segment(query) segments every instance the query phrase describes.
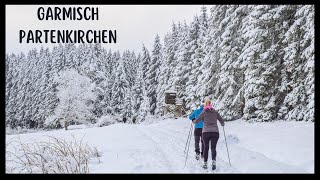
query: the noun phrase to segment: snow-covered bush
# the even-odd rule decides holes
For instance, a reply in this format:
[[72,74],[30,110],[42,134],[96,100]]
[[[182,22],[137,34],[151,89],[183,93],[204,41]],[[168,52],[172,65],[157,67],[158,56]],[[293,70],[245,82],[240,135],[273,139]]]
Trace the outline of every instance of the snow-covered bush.
[[83,137],[79,142],[75,137],[70,141],[49,136],[49,140],[45,141],[40,141],[32,140],[29,142],[22,142],[20,138],[12,140],[6,144],[6,173],[74,173],[89,173],[88,163],[90,159],[95,158],[100,162],[101,153],[94,147],[89,146],[88,144],[83,142]]
[[103,116],[98,119],[97,122],[94,126],[98,127],[107,126],[111,124],[113,124],[117,122],[116,119],[118,117],[111,115],[105,115],[107,116]]

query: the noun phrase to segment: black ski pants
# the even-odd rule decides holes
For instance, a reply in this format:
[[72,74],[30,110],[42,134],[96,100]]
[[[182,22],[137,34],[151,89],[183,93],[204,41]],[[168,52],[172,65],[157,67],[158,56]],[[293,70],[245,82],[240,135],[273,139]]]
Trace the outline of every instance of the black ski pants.
[[219,133],[217,132],[203,132],[202,134],[204,146],[204,160],[206,163],[208,159],[209,143],[211,143],[211,150],[212,156],[212,160],[216,160],[216,148],[217,142],[219,138]]

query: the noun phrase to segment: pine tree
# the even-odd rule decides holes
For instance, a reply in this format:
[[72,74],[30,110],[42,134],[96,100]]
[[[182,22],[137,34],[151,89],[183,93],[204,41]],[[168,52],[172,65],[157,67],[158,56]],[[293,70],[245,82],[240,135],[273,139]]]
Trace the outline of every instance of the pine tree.
[[198,105],[202,98],[201,97],[199,91],[201,85],[199,82],[201,78],[203,75],[203,69],[201,68],[207,68],[202,65],[206,62],[204,62],[204,58],[206,55],[206,51],[204,50],[206,45],[207,36],[208,28],[208,19],[206,11],[206,7],[203,6],[201,9],[201,15],[199,19],[199,29],[197,33],[196,44],[196,49],[195,49],[193,57],[191,57],[192,62],[192,66],[191,75],[188,82],[187,83],[186,92],[187,90],[187,107],[185,108],[191,109],[195,109],[197,104]]
[[314,95],[315,91],[314,86],[315,81],[314,80],[315,76],[314,65],[314,60],[315,46],[314,42],[315,38],[314,34],[315,14],[314,10],[315,10],[314,6],[308,5],[310,6],[305,6],[303,9],[303,13],[306,18],[304,26],[303,25],[303,30],[305,31],[303,44],[304,46],[304,50],[302,53],[302,58],[306,58],[306,63],[304,66],[304,72],[306,73],[306,77],[304,82],[306,93],[307,98],[307,102],[305,108],[305,113],[304,120],[306,121],[310,121],[314,122],[314,107],[315,109],[314,101],[315,103]]
[[106,110],[107,110],[107,113],[112,113],[112,109],[115,108],[112,106],[113,102],[113,97],[115,92],[113,92],[114,84],[116,83],[115,79],[116,80],[118,74],[117,73],[118,68],[117,66],[119,62],[121,57],[120,58],[120,53],[118,50],[116,53],[115,51],[112,55],[110,63],[113,64],[110,67],[110,75],[107,81],[108,92],[106,94],[108,102]]
[[182,98],[183,92],[184,94],[183,87],[181,87],[182,82],[180,82],[183,66],[183,62],[180,60],[184,58],[185,54],[185,53],[184,49],[187,43],[187,37],[189,28],[185,22],[184,22],[183,26],[179,21],[177,28],[177,33],[176,44],[172,47],[174,47],[174,60],[176,60],[171,63],[172,64],[172,68],[169,70],[172,72],[168,81],[168,85],[169,85],[168,89],[174,90],[178,90],[178,96]]
[[[148,71],[150,67],[150,60],[151,62],[149,52],[143,44],[142,51],[141,59],[142,63],[142,72],[143,74],[144,82],[147,82],[147,77]],[[150,85],[146,83],[146,87],[147,87]]]
[[221,41],[218,47],[219,51],[219,60],[220,70],[217,75],[218,79],[216,86],[218,91],[216,98],[216,107],[225,119],[231,119],[240,118],[242,115],[242,111],[243,103],[241,97],[241,93],[240,89],[243,85],[243,81],[242,79],[243,73],[243,69],[239,68],[239,63],[237,60],[243,47],[243,41],[241,38],[241,26],[242,21],[246,14],[246,6],[228,5],[227,8],[224,19],[221,22],[219,28],[222,33],[220,37]]
[[[144,85],[143,88],[143,92],[145,92],[148,97],[149,102],[148,106],[150,107],[151,102],[153,102],[153,98],[152,101],[149,97],[152,95],[149,93],[148,92],[149,89],[152,85],[152,81],[149,80],[150,77],[149,72],[151,61],[150,57],[149,52],[143,44],[142,50],[142,54],[141,58],[142,64],[142,69],[143,81]],[[146,108],[149,110],[150,110],[150,108]],[[144,99],[146,99],[145,97]],[[146,109],[145,107],[144,109]]]
[[247,67],[245,73],[245,80],[244,85],[245,89],[244,94],[246,105],[244,109],[244,119],[251,119],[261,121],[268,121],[276,118],[277,110],[277,103],[275,95],[279,93],[277,86],[277,78],[280,77],[280,71],[277,70],[281,67],[281,60],[278,55],[280,47],[278,43],[280,40],[278,36],[269,36],[269,33],[275,34],[279,33],[274,18],[277,15],[276,6],[257,6],[253,8],[253,12],[249,14],[249,20],[250,22],[248,27],[253,29],[248,30],[244,35],[245,38],[249,39],[244,48],[245,49],[241,55],[247,63]]
[[222,5],[213,6],[210,10],[211,12],[208,22],[209,27],[208,32],[208,37],[205,43],[204,50],[206,54],[199,69],[203,72],[198,79],[199,79],[198,83],[200,84],[197,88],[197,93],[202,103],[205,98],[212,99],[214,104],[216,103],[215,99],[217,98],[218,91],[216,90],[216,86],[218,79],[218,74],[220,70],[220,65],[219,61],[220,49],[218,48],[221,41],[220,37],[222,33],[220,27],[221,22],[224,18],[228,6]]
[[20,92],[21,88],[20,84],[22,83],[21,73],[23,72],[23,69],[21,69],[26,61],[25,56],[22,52],[19,56],[14,55],[16,54],[6,55],[6,98],[5,96],[6,104],[6,126],[11,128],[15,128],[20,124],[18,124],[20,120],[17,114],[17,109],[18,109],[22,106],[21,101],[22,101]]
[[168,38],[168,43],[163,49],[163,62],[168,68],[166,73],[165,74],[166,78],[165,82],[166,80],[165,90],[174,89],[175,89],[174,80],[175,82],[175,74],[174,74],[178,63],[177,59],[179,50],[185,42],[186,41],[186,37],[187,27],[184,29],[182,29],[180,23],[179,23],[177,27],[175,23],[173,23],[172,26],[172,32],[170,37],[170,35],[166,38]]
[[149,103],[150,101],[147,95],[147,94],[146,90],[143,90],[143,99],[141,104],[140,107],[137,119],[138,124],[139,122],[143,122],[145,120],[146,116],[150,115],[150,108]]
[[37,85],[35,88],[36,90],[36,95],[33,97],[37,97],[37,102],[36,113],[34,113],[32,118],[33,124],[29,127],[34,128],[42,128],[45,120],[52,112],[53,111],[49,108],[54,108],[55,103],[56,99],[53,97],[52,88],[51,90],[52,83],[52,79],[53,75],[51,71],[52,66],[51,55],[48,48],[45,49],[41,48],[40,50],[39,59],[39,63],[37,66],[38,79],[36,79]]
[[178,47],[178,31],[175,23],[173,23],[172,26],[172,31],[171,33],[167,33],[164,38],[164,44],[162,52],[162,59],[161,64],[159,70],[158,80],[157,95],[156,113],[158,114],[163,111],[162,110],[162,106],[164,102],[164,93],[165,91],[173,88],[172,85],[174,69],[175,69],[177,63],[175,55],[176,55]]
[[129,94],[129,83],[126,78],[126,74],[124,68],[124,64],[123,59],[120,59],[118,62],[117,68],[115,74],[115,79],[114,83],[112,87],[112,92],[111,105],[115,113],[121,114],[124,113],[125,108],[124,103],[125,98],[127,94],[128,92]]
[[192,81],[188,79],[191,77],[191,70],[196,68],[193,62],[195,50],[199,47],[198,46],[197,42],[199,37],[199,20],[197,16],[195,16],[191,25],[188,31],[187,30],[186,44],[183,46],[181,46],[178,52],[178,57],[177,59],[178,63],[176,68],[175,77],[175,84],[178,88],[179,86],[178,92],[178,96],[184,100],[185,100],[187,104],[189,104],[191,100],[188,96],[190,89],[189,87],[194,85]]
[[[313,110],[313,102],[314,91],[313,87],[314,81],[312,77],[314,73],[313,67],[314,57],[314,11],[313,6],[304,6],[300,5],[295,8],[294,21],[285,35],[283,42],[288,45],[284,49],[285,53],[284,58],[284,70],[282,73],[282,84],[281,86],[286,95],[282,106],[278,114],[280,119],[284,118],[291,120],[309,120],[314,121]],[[307,107],[308,111],[305,111],[305,107]]]
[[148,86],[146,87],[148,98],[149,96],[150,104],[150,114],[153,115],[155,114],[156,105],[157,101],[157,89],[158,83],[159,67],[162,60],[161,54],[161,50],[160,37],[157,35],[155,39],[155,42],[153,48],[151,60],[149,66],[149,68],[146,74],[146,83]]
[[130,118],[130,120],[133,114],[132,111],[133,111],[132,102],[132,93],[131,91],[127,93],[126,94],[124,100],[124,108],[123,113],[124,111],[124,117],[128,118],[126,119]]
[[144,83],[142,73],[143,75],[142,67],[143,63],[141,60],[141,56],[139,53],[137,60],[138,58],[139,65],[137,71],[137,77],[135,78],[135,82],[133,87],[132,90],[133,97],[132,98],[133,111],[133,115],[135,118],[138,117],[141,104],[143,100],[143,90],[145,89],[144,87]]

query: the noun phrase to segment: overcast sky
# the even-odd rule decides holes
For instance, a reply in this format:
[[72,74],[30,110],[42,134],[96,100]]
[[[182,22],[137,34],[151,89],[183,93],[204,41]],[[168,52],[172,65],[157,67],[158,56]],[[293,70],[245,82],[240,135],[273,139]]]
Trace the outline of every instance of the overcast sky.
[[[189,24],[192,20],[194,15],[199,15],[202,5],[102,5],[96,6],[84,5],[91,7],[99,7],[99,20],[81,21],[72,21],[68,20],[64,21],[40,21],[37,17],[37,11],[40,5],[6,5],[6,53],[11,53],[28,52],[30,49],[35,47],[39,49],[41,46],[48,47],[52,47],[56,44],[33,44],[19,43],[19,30],[23,30],[27,32],[29,30],[57,29],[74,30],[105,30],[117,30],[117,44],[103,44],[104,47],[122,51],[127,49],[137,51],[135,52],[141,51],[142,43],[144,43],[150,51],[156,35],[158,33],[161,39],[161,43],[163,43],[163,38],[165,33],[170,31],[171,29],[172,22],[185,21]],[[211,6],[207,6],[208,13]],[[53,5],[49,7],[54,7],[57,5]]]

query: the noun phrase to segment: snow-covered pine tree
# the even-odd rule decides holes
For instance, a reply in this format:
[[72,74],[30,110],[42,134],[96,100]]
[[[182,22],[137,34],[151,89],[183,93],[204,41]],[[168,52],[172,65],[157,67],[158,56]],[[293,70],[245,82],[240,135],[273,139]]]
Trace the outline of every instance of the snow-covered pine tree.
[[[52,58],[52,54],[50,54],[49,58],[45,60],[46,69],[44,75],[45,81],[44,81],[46,93],[44,94],[45,96],[45,116],[42,120],[38,127],[43,129],[45,120],[54,113],[54,110],[58,104],[57,89],[57,82],[54,82],[54,77],[56,74],[57,70],[54,69],[53,64]],[[46,50],[49,51],[49,49]]]
[[142,65],[142,70],[144,82],[146,83],[145,86],[146,87],[150,86],[149,85],[148,83],[147,85],[147,77],[148,71],[150,67],[150,61],[151,61],[149,52],[143,43],[142,48],[142,53],[141,57]]
[[198,95],[202,103],[206,97],[212,99],[214,104],[216,103],[217,91],[215,91],[218,78],[218,74],[220,70],[219,57],[220,52],[219,45],[221,41],[220,37],[222,33],[220,27],[221,22],[224,18],[227,9],[227,5],[217,5],[210,8],[211,13],[208,22],[209,29],[208,30],[208,36],[204,46],[204,51],[206,54],[199,69],[203,72],[199,77],[199,85],[197,89]]
[[173,56],[173,53],[171,57],[170,58],[170,53],[171,52],[167,51],[173,47],[167,44],[169,43],[171,37],[170,34],[166,34],[164,38],[164,47],[162,50],[162,60],[159,69],[158,80],[157,78],[158,85],[156,91],[157,93],[156,98],[156,107],[155,114],[159,114],[161,111],[164,100],[164,93],[168,85],[167,84],[168,78],[169,80],[168,74],[169,68],[169,64],[168,60]]
[[97,94],[97,98],[95,104],[95,115],[99,118],[104,115],[106,115],[106,111],[108,104],[107,96],[108,90],[108,66],[107,66],[109,58],[108,53],[105,49],[101,48],[96,54],[95,58],[97,58],[97,67],[96,76],[94,80],[96,84],[95,94],[96,93]]
[[52,69],[54,72],[55,73],[59,72],[64,67],[63,54],[64,49],[62,45],[62,44],[57,45],[59,46],[54,46],[52,50],[52,57],[53,69]]
[[188,92],[187,95],[187,104],[186,108],[189,109],[195,109],[198,104],[202,99],[199,92],[201,84],[199,82],[201,79],[203,73],[203,69],[200,68],[205,68],[207,67],[203,67],[204,59],[206,55],[206,51],[204,50],[206,45],[206,41],[208,37],[208,17],[206,12],[207,10],[205,6],[204,5],[201,9],[201,14],[199,18],[199,29],[197,34],[196,43],[196,48],[194,54],[191,58],[192,62],[192,66],[191,73],[189,80],[187,83],[186,91]]
[[[151,87],[153,82],[148,79],[152,76],[148,75],[151,64],[151,60],[149,52],[143,43],[141,59],[142,63],[142,73],[143,77],[144,87],[143,91],[147,91],[145,93],[147,94],[148,98],[146,98],[150,101],[149,103],[149,107],[150,107],[152,100],[149,98],[151,94],[148,93],[149,87]],[[151,109],[149,108],[148,108],[149,110]]]
[[242,21],[246,14],[246,6],[232,5],[228,5],[227,8],[224,19],[220,22],[219,31],[222,32],[220,37],[221,41],[218,45],[219,53],[219,58],[220,70],[218,73],[218,80],[215,88],[218,92],[216,98],[216,107],[225,119],[231,119],[240,118],[242,115],[242,111],[243,103],[241,100],[241,93],[240,89],[243,84],[242,78],[243,74],[243,69],[239,68],[239,63],[237,60],[242,49],[244,44],[241,38],[241,32],[239,31],[242,27]]
[[131,78],[130,87],[132,87],[134,83],[135,79],[137,75],[137,71],[139,64],[139,63],[137,59],[136,55],[134,51],[132,51],[131,53],[130,51],[129,58],[130,70]]
[[173,23],[172,26],[172,31],[164,36],[164,45],[162,49],[162,59],[161,64],[159,70],[158,80],[157,95],[156,113],[158,114],[163,111],[162,110],[162,106],[164,102],[164,92],[167,90],[176,88],[173,85],[174,75],[174,71],[176,67],[177,63],[176,59],[176,55],[178,48],[178,28],[177,28],[175,23]]
[[190,55],[185,57],[190,61],[185,65],[190,68],[185,69],[187,74],[185,74],[186,81],[185,88],[185,99],[186,107],[188,110],[191,106],[195,104],[194,102],[198,101],[199,98],[196,97],[197,87],[196,85],[198,80],[198,77],[200,74],[201,59],[203,59],[204,55],[204,53],[201,46],[200,45],[200,22],[199,17],[195,16],[193,21],[190,26],[186,48],[186,50],[189,54]]
[[75,66],[77,63],[76,52],[76,48],[77,48],[75,44],[73,43],[69,43],[64,45],[64,66],[63,68],[67,69],[71,68],[75,68]]
[[176,88],[174,84],[175,79],[175,75],[174,74],[178,63],[177,59],[178,55],[178,51],[180,47],[184,44],[186,39],[187,27],[185,29],[181,28],[181,25],[179,21],[178,26],[174,23],[172,25],[172,30],[171,35],[169,34],[166,38],[168,39],[166,45],[163,49],[163,64],[164,64],[168,67],[166,72],[164,76],[166,77],[165,83],[165,90],[174,89]]
[[306,62],[303,69],[306,74],[306,77],[304,82],[306,93],[307,99],[305,109],[305,113],[304,120],[306,121],[310,121],[314,122],[315,118],[314,110],[315,108],[315,104],[314,106],[315,101],[314,96],[315,90],[314,86],[315,80],[314,82],[315,76],[314,65],[315,55],[314,57],[315,49],[315,30],[314,26],[315,22],[315,6],[313,5],[306,5],[301,11],[306,18],[305,22],[302,29],[304,30],[304,38],[302,44],[304,46],[304,50],[302,53],[302,58],[306,59]]
[[186,39],[186,44],[184,44],[179,48],[177,60],[178,62],[175,73],[174,72],[175,79],[175,83],[174,83],[178,88],[178,96],[184,100],[188,106],[189,102],[190,104],[191,99],[189,98],[188,97],[191,92],[190,91],[194,84],[190,78],[192,78],[195,76],[191,76],[192,72],[191,73],[192,69],[196,69],[197,64],[193,64],[193,62],[195,51],[198,47],[197,40],[198,42],[199,34],[199,20],[197,16],[194,16],[194,18],[189,29],[188,28]]
[[15,128],[17,127],[20,120],[17,114],[17,110],[24,104],[21,104],[22,100],[24,100],[20,97],[24,94],[18,93],[21,92],[21,83],[22,85],[21,73],[24,71],[23,66],[26,62],[26,60],[25,56],[22,52],[19,56],[14,55],[16,54],[7,55],[5,60],[6,66],[6,98],[5,96],[6,104],[6,109],[5,107],[6,113],[6,127]]
[[147,87],[146,85],[147,94],[149,98],[150,102],[150,114],[153,115],[155,114],[156,105],[157,101],[157,89],[158,83],[159,67],[161,63],[162,59],[161,54],[161,50],[160,37],[157,35],[156,34],[155,41],[153,47],[152,53],[151,60],[149,64],[149,68],[147,72],[146,73],[146,81]]
[[111,106],[115,114],[123,114],[124,112],[125,107],[124,102],[126,96],[130,89],[129,83],[127,79],[125,78],[127,77],[125,72],[123,59],[121,58],[118,62],[116,71],[115,72],[115,77],[114,82],[112,88]]
[[5,60],[5,84],[5,107],[6,115],[5,122],[7,128],[7,126],[11,126],[12,129],[13,127],[13,123],[11,123],[11,122],[13,118],[13,114],[11,108],[12,107],[11,103],[13,98],[10,97],[15,97],[11,94],[13,93],[11,89],[14,83],[13,84],[14,78],[13,71],[12,69],[14,60],[7,54],[6,53]]
[[40,79],[42,75],[42,71],[40,70],[44,67],[40,67],[42,63],[39,60],[39,55],[38,50],[34,48],[29,52],[28,57],[28,62],[26,62],[26,71],[24,75],[25,80],[24,83],[25,83],[22,87],[24,88],[19,92],[24,93],[22,103],[18,112],[20,114],[19,117],[20,123],[21,121],[20,127],[27,128],[33,128],[34,124],[35,124],[34,120],[34,116],[38,115],[40,97],[39,96],[39,89],[40,85],[39,80]]
[[185,54],[184,50],[187,43],[187,39],[189,28],[186,23],[185,20],[183,24],[182,25],[181,22],[179,22],[176,29],[177,29],[176,32],[177,30],[176,47],[174,44],[174,48],[176,48],[174,51],[174,60],[172,64],[173,65],[171,69],[170,68],[171,73],[170,77],[168,81],[168,85],[169,85],[168,89],[174,90],[178,90],[178,96],[181,97],[184,92],[184,90],[182,93],[182,87],[178,84],[181,84],[180,79],[181,71],[182,67],[183,69],[181,59],[183,59],[183,54]]
[[314,26],[314,7],[309,5],[304,6],[300,5],[295,7],[295,13],[293,17],[291,17],[294,21],[290,26],[288,31],[285,33],[285,37],[283,41],[286,45],[284,49],[284,70],[282,73],[282,81],[281,86],[286,95],[282,106],[278,114],[278,118],[283,119],[302,121],[300,120],[314,120],[314,113],[313,115],[314,107],[314,77]]
[[124,102],[123,100],[124,104],[124,107],[123,114],[126,119],[127,117],[127,121],[131,122],[133,113],[132,114],[133,109],[132,102],[132,91],[128,91],[125,95]]
[[145,90],[144,89],[142,93],[143,99],[140,106],[137,119],[136,118],[137,122],[138,123],[143,122],[145,120],[146,116],[150,115],[150,104],[149,106],[150,102],[149,97],[147,95],[147,91]]
[[101,44],[94,44],[93,47],[92,52],[93,56],[92,58],[93,60],[91,64],[92,64],[89,76],[95,85],[96,85],[94,91],[97,96],[97,97],[94,103],[94,115],[97,117],[94,119],[100,118],[103,114],[104,116],[103,112],[107,105],[105,103],[104,98],[106,93],[107,83],[106,75],[105,73],[106,71],[104,63],[106,63],[106,57],[104,49],[101,46]]
[[130,88],[131,86],[132,88],[134,81],[134,80],[136,73],[137,64],[135,63],[136,61],[135,53],[128,50],[126,50],[125,52],[124,50],[122,57],[124,64],[124,69],[126,73],[126,79],[128,80]]
[[133,117],[136,118],[139,116],[140,111],[140,107],[143,100],[144,85],[143,76],[142,77],[143,72],[142,69],[143,63],[141,59],[141,55],[139,52],[138,58],[137,56],[138,62],[137,75],[135,79],[135,82],[132,88],[132,105]]
[[10,61],[14,61],[11,63],[15,64],[15,71],[18,72],[16,78],[16,89],[11,92],[12,95],[15,95],[15,97],[10,96],[10,98],[12,97],[8,110],[8,111],[10,111],[5,113],[10,115],[10,120],[11,127],[16,128],[20,128],[24,127],[23,123],[24,121],[25,109],[23,109],[27,106],[25,104],[28,91],[28,77],[27,77],[30,71],[30,64],[29,57],[31,52],[30,50],[27,56],[28,57],[21,57],[21,59],[15,57],[17,56],[14,55],[10,55]]
[[265,6],[259,6],[250,7],[254,10],[248,15],[249,23],[244,33],[244,38],[247,38],[248,40],[240,57],[245,59],[244,60],[247,64],[245,73],[244,92],[245,103],[244,112],[244,119],[248,119],[260,121],[268,121],[275,119],[277,111],[277,104],[275,96],[278,92],[277,87],[277,80],[280,76],[280,72],[278,70],[281,66],[281,59],[279,59],[278,54],[280,48],[278,42],[281,40],[276,36],[271,36],[268,34],[276,34],[280,31],[277,29],[276,22],[273,18],[277,11],[275,11],[276,6],[269,5]]
[[[107,114],[113,113],[113,106],[112,108],[113,101],[112,96],[113,98],[113,93],[116,93],[114,92],[113,91],[113,87],[115,83],[115,79],[117,74],[117,66],[119,62],[121,57],[120,58],[120,53],[118,50],[111,55],[110,61],[109,74],[107,81],[107,88],[108,90],[105,95],[106,97],[107,104],[107,108],[105,110]],[[109,52],[111,53],[110,50]]]
[[35,67],[37,68],[36,73],[37,71],[37,78],[34,78],[34,82],[32,83],[36,85],[35,90],[35,92],[36,108],[35,112],[32,117],[31,125],[30,123],[30,128],[34,128],[43,127],[43,124],[45,120],[49,115],[51,111],[52,106],[55,102],[50,93],[51,89],[52,81],[50,81],[52,77],[51,70],[51,58],[50,53],[48,48],[44,49],[45,48],[41,47],[39,55],[39,60],[38,58],[39,64]]

